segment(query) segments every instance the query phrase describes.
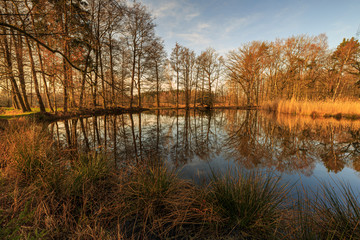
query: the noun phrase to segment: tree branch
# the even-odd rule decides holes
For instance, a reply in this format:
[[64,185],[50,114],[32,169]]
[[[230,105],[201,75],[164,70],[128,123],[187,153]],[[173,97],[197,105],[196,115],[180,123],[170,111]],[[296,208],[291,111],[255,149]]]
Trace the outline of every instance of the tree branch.
[[81,72],[83,72],[83,70],[77,66],[76,66],[61,52],[59,50],[53,49],[38,39],[32,35],[26,32],[26,31],[19,28],[10,24],[4,23],[5,22],[0,22],[0,26],[6,27],[17,31],[17,32],[21,33],[30,38],[41,45],[43,47],[49,51],[55,54],[57,54],[56,53],[60,55],[75,69]]

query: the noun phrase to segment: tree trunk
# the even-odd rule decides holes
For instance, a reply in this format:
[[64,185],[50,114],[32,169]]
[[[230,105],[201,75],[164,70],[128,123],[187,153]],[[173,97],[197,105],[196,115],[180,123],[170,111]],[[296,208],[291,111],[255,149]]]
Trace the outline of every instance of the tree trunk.
[[137,69],[138,69],[137,72],[138,90],[138,107],[140,108],[142,107],[141,98],[141,54],[138,54]]
[[92,93],[93,99],[93,106],[96,107],[97,103],[97,99],[96,101],[97,96],[97,92],[98,78],[98,70],[99,52],[96,48],[95,64],[94,68],[95,72],[95,77],[93,87],[93,95]]
[[103,101],[103,108],[105,109],[107,104],[106,101],[106,95],[105,82],[103,69],[102,54],[101,50],[101,46],[99,46],[99,53],[100,69],[101,79],[102,87],[102,91],[103,95],[102,93]]
[[79,100],[79,108],[82,108],[83,106],[83,98],[85,90],[85,86],[87,74],[88,64],[90,56],[91,50],[90,46],[88,52],[88,53],[86,57],[84,70],[82,75],[81,90]]
[[8,43],[7,37],[7,33],[5,27],[3,30],[3,36],[2,41],[3,39],[3,45],[5,58],[7,71],[10,79],[14,94],[15,94],[19,102],[21,108],[23,112],[27,112],[28,111],[21,96],[20,92],[13,74],[12,64],[11,55]]
[[156,83],[157,99],[157,106],[159,109],[160,105],[160,92],[159,94],[160,88],[159,77],[158,68],[158,64],[159,63],[155,62],[156,79]]
[[109,33],[109,49],[110,71],[111,85],[112,103],[114,107],[115,105],[115,83],[114,72],[113,59],[113,55],[112,38],[111,33]]
[[51,103],[50,96],[48,88],[46,81],[45,73],[45,69],[43,63],[40,48],[40,46],[37,42],[37,47],[39,60],[42,73],[43,83],[44,83],[45,93],[47,101],[48,106],[53,113],[54,111],[54,110]]
[[38,101],[39,107],[41,112],[46,112],[46,110],[40,93],[39,84],[37,77],[35,66],[35,63],[33,57],[31,46],[28,38],[27,37],[25,38],[27,43],[29,56],[31,67],[33,78],[35,91]]
[[133,94],[135,78],[136,61],[136,48],[134,44],[133,58],[132,65],[132,75],[131,80],[130,97],[130,108],[132,108],[134,99]]
[[177,87],[176,96],[177,94],[176,103],[176,108],[180,107],[179,106],[179,70],[176,71],[177,77]]
[[20,83],[20,87],[22,91],[24,103],[28,111],[31,111],[31,108],[27,98],[26,90],[24,69],[23,60],[23,55],[22,36],[20,35],[18,35],[18,42],[16,41],[14,32],[12,31],[11,30],[11,34],[13,38],[16,55],[17,64],[19,73],[18,72],[18,76]]

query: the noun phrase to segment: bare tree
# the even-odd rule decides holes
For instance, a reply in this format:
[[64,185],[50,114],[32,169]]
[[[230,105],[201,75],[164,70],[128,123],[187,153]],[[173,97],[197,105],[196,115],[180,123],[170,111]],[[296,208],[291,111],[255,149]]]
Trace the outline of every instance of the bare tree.
[[180,70],[181,58],[180,60],[181,52],[181,47],[177,42],[176,44],[172,51],[170,59],[171,66],[174,71],[175,71],[176,75],[176,106],[178,109],[179,103],[179,84],[180,74]]
[[209,106],[212,106],[214,101],[213,96],[212,89],[213,83],[219,79],[220,75],[220,71],[223,63],[222,62],[222,58],[216,53],[215,49],[209,48],[200,54],[199,59],[199,64],[200,68],[203,72],[208,86],[208,101],[207,101]]
[[128,11],[126,23],[126,38],[128,45],[131,49],[132,57],[131,79],[130,98],[130,109],[133,105],[134,99],[134,89],[135,83],[137,84],[138,94],[138,107],[141,107],[141,80],[143,72],[143,67],[142,63],[145,58],[145,54],[144,50],[154,37],[154,31],[155,25],[151,16],[147,11],[145,7],[139,3],[135,3]]
[[148,61],[151,65],[150,68],[154,69],[153,70],[151,75],[153,75],[155,79],[156,87],[156,102],[158,109],[160,106],[160,94],[162,69],[163,69],[165,62],[166,54],[164,49],[164,45],[163,41],[159,38],[155,38],[150,46],[149,50]]
[[245,94],[246,98],[247,107],[258,103],[257,85],[260,80],[261,75],[263,70],[262,67],[262,62],[266,53],[267,49],[267,45],[262,42],[250,42],[252,43],[246,44],[237,50],[230,52],[227,57],[227,62],[226,66],[228,71],[228,75],[231,80],[239,83]]

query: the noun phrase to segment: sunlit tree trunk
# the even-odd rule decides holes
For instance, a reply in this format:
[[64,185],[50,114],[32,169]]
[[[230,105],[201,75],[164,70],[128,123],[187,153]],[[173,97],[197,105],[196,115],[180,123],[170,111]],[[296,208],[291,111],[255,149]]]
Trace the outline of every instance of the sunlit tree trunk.
[[31,46],[29,41],[27,37],[25,38],[27,43],[29,56],[31,66],[32,74],[33,79],[34,83],[35,92],[38,100],[39,107],[41,112],[46,112],[44,104],[42,100],[41,93],[40,95],[39,83],[38,81],[35,67],[35,63],[33,57]]
[[25,77],[24,71],[23,56],[22,36],[19,33],[16,41],[16,39],[13,30],[11,30],[11,34],[13,38],[14,45],[16,56],[17,64],[19,73],[18,76],[20,83],[20,87],[22,91],[23,98],[25,106],[28,111],[31,111],[31,108],[27,98],[26,90]]

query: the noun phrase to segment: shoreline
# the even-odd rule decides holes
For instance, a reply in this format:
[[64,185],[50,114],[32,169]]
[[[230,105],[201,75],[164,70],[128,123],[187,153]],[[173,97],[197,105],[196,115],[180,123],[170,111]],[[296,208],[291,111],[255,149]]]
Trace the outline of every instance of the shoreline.
[[85,117],[98,116],[110,114],[115,114],[117,115],[131,113],[140,113],[145,111],[164,110],[187,110],[210,111],[218,109],[227,109],[250,110],[256,110],[260,108],[257,106],[216,106],[211,108],[203,107],[188,107],[190,108],[182,107],[171,107],[149,108],[142,107],[142,108],[137,107],[129,108],[118,107],[104,108],[86,108],[78,109],[74,111],[69,111],[65,113],[62,111],[58,111],[57,113],[45,112],[21,113],[20,114],[8,115],[6,114],[0,115],[0,120],[8,120],[15,119],[21,117],[32,118],[39,122],[50,122],[62,120],[79,117]]

